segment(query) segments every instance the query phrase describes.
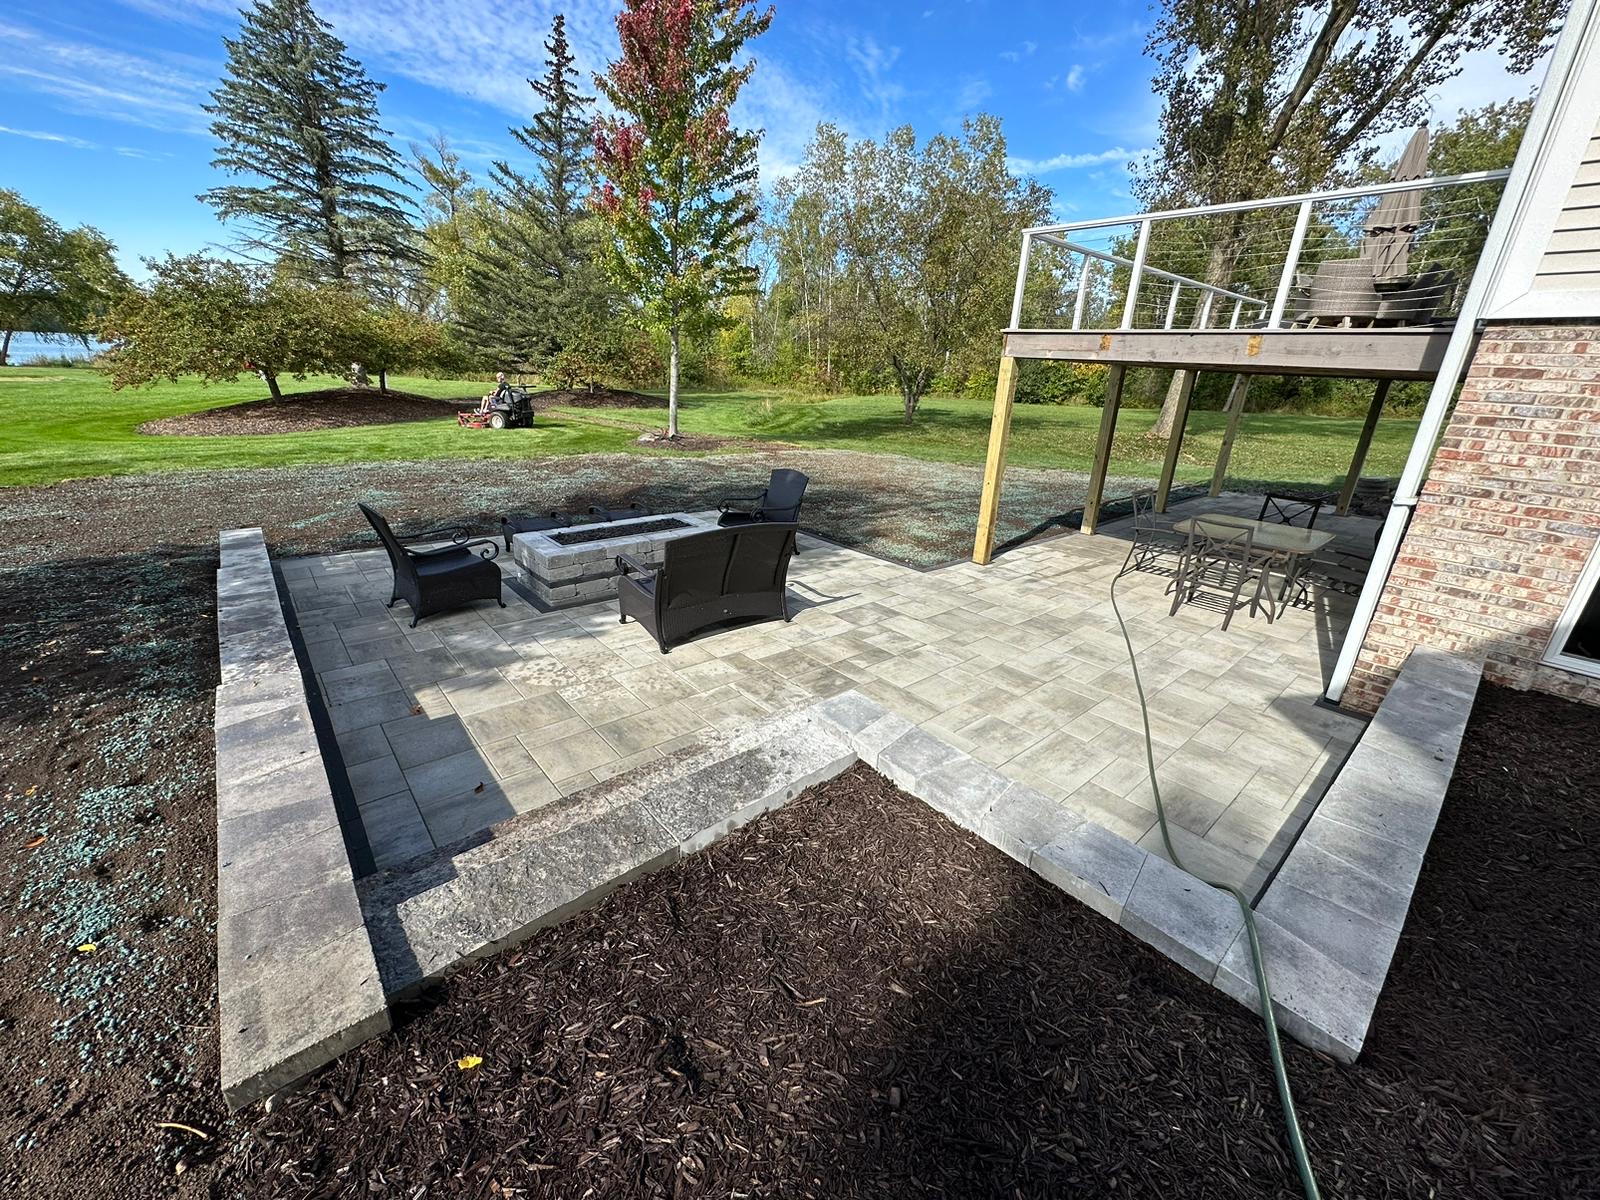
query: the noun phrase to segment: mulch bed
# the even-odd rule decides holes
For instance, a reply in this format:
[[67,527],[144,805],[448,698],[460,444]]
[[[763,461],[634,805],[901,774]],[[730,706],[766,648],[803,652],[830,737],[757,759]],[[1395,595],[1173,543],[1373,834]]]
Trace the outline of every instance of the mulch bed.
[[477,407],[479,396],[440,399],[393,390],[381,393],[374,388],[330,388],[247,402],[150,421],[140,426],[140,433],[153,435],[216,436],[282,434],[441,419],[467,408]]
[[[452,977],[393,1034],[355,1050],[262,1121],[227,1173],[269,1195],[698,1196],[1283,1196],[1297,1193],[1255,1017],[860,766],[703,853],[618,892],[596,909]],[[1600,911],[1600,866],[1591,829],[1600,770],[1591,752],[1600,712],[1486,687],[1363,1059],[1347,1068],[1293,1045],[1288,1056],[1309,1144],[1326,1196],[1581,1196],[1600,1178],[1594,1092],[1600,1049],[1590,1015],[1600,969],[1592,937]]]
[[550,407],[585,408],[667,408],[668,397],[621,389],[597,387],[593,389],[552,389],[531,394],[536,409]]

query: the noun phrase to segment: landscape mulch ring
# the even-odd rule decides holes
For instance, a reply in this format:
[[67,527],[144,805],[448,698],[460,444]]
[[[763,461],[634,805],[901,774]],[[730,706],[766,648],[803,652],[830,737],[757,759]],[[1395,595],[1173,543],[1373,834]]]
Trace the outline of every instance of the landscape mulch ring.
[[380,392],[374,388],[332,388],[298,393],[281,399],[265,399],[152,420],[140,426],[140,432],[149,435],[218,436],[296,433],[450,418],[458,411],[477,407],[479,396],[439,399],[398,391]]
[[[354,1050],[263,1120],[228,1174],[274,1196],[365,1194],[584,1196],[1284,1196],[1296,1193],[1258,1018],[860,766],[704,852],[615,893],[597,908],[452,976],[391,1035]],[[1346,1067],[1292,1044],[1287,1051],[1305,1132],[1326,1196],[1590,1196],[1600,1167],[1592,1089],[1600,1064],[1590,1011],[1600,969],[1591,935],[1600,912],[1600,877],[1588,822],[1600,778],[1592,757],[1528,735],[1553,729],[1586,747],[1600,728],[1595,710],[1487,688],[1364,1056]]]

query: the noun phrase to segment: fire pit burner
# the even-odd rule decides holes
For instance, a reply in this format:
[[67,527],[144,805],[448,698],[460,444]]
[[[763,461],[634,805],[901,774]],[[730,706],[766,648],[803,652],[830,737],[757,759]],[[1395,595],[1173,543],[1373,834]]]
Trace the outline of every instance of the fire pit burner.
[[547,534],[552,540],[564,546],[576,545],[596,541],[607,540],[640,534],[645,534],[689,527],[688,523],[671,517],[638,521],[618,522],[575,530],[553,531]]

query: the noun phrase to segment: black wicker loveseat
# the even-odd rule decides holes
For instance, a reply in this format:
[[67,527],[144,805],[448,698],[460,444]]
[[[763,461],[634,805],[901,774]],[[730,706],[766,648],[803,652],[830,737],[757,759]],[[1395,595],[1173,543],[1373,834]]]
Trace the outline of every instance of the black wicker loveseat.
[[618,556],[618,596],[621,622],[631,616],[653,634],[663,654],[708,627],[740,619],[775,618],[791,619],[786,596],[787,570],[795,549],[797,526],[791,523],[761,523],[688,535],[666,542],[662,567],[653,569],[628,556]]
[[[413,611],[412,628],[425,616],[457,608],[478,600],[493,599],[503,608],[501,571],[492,560],[499,552],[493,538],[466,539],[465,531],[452,528],[401,536],[395,534],[384,517],[361,502],[358,507],[377,533],[389,557],[393,571],[393,588],[389,608],[403,598]],[[449,536],[451,543],[431,550],[412,550],[402,543],[408,540],[435,540]]]

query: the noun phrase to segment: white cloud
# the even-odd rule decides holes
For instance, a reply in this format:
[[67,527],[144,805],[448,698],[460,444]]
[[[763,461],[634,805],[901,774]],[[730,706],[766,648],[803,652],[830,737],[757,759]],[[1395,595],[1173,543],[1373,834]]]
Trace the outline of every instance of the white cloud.
[[1002,51],[998,56],[1003,60],[1015,63],[1026,57],[1030,57],[1037,51],[1037,43],[1032,41],[1023,41],[1017,49]]
[[361,0],[326,0],[317,7],[377,79],[389,71],[445,91],[473,99],[520,117],[532,116],[539,105],[526,80],[543,70],[544,48],[555,12],[566,11],[566,31],[583,87],[592,93],[591,74],[602,70],[616,51],[615,6],[609,3],[562,4],[555,0],[527,0],[523,3],[503,3],[499,0],[416,0],[380,5]]
[[1081,91],[1085,81],[1085,70],[1083,66],[1075,63],[1069,68],[1063,82],[1067,90],[1074,92]]
[[968,114],[977,108],[994,93],[991,85],[983,78],[968,78],[963,81],[956,97],[956,105],[959,113]]
[[876,111],[882,123],[887,124],[893,111],[906,97],[905,87],[889,77],[901,53],[899,47],[882,47],[870,36],[859,37],[851,36],[846,41],[846,54],[856,74],[861,95]]
[[99,149],[98,145],[93,142],[73,136],[44,131],[21,129],[0,125],[0,134],[40,141],[60,144],[77,149]]
[[201,106],[213,82],[189,68],[189,59],[178,65],[152,57],[137,56],[86,42],[58,39],[26,27],[0,22],[0,74],[24,89],[56,98],[66,111],[174,132],[202,132],[207,124]]
[[1101,151],[1071,154],[1064,153],[1043,159],[1032,159],[1020,157],[1008,157],[1008,165],[1013,173],[1021,175],[1038,175],[1064,170],[1095,166],[1118,162],[1125,163],[1145,152],[1118,147]]

